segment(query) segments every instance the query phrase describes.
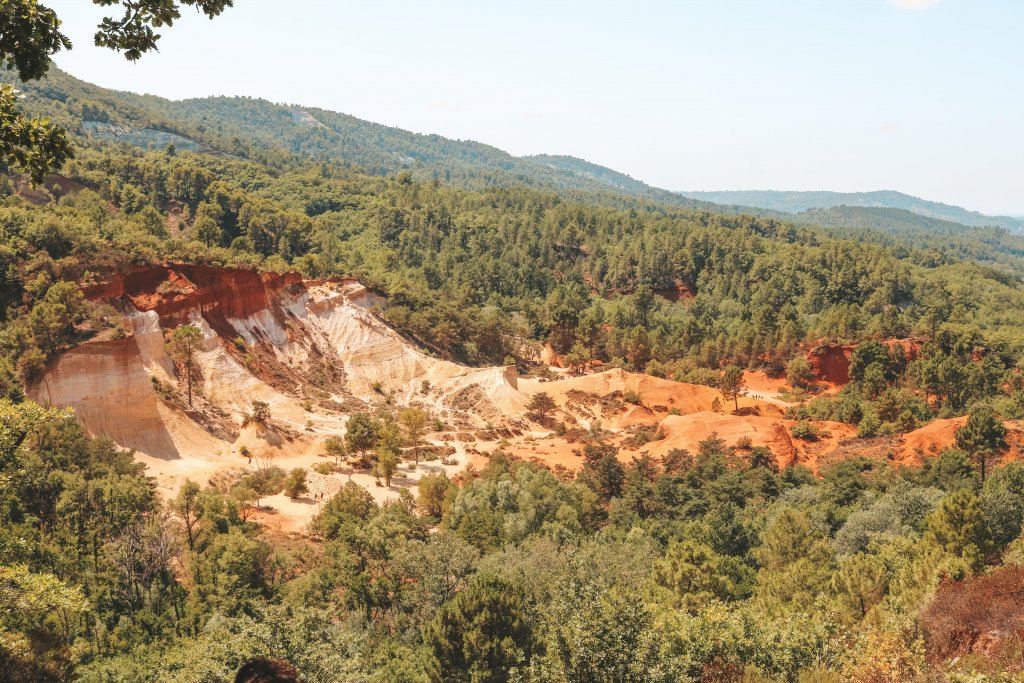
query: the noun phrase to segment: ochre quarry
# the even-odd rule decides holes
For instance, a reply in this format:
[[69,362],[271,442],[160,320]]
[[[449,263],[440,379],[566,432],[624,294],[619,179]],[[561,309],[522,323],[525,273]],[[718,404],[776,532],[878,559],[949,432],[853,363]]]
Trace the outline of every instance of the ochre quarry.
[[[309,281],[296,274],[259,273],[252,270],[173,264],[136,268],[82,284],[87,298],[111,304],[123,314],[123,334],[95,338],[65,352],[49,363],[43,376],[28,388],[29,395],[40,403],[71,408],[89,434],[110,438],[124,448],[133,449],[166,494],[173,494],[186,478],[207,483],[268,461],[285,468],[304,467],[324,461],[322,442],[330,436],[343,434],[349,414],[359,410],[374,410],[379,405],[419,405],[453,429],[474,430],[507,422],[506,417],[522,414],[526,399],[518,390],[514,368],[471,368],[428,356],[386,325],[370,308],[381,299],[354,280]],[[192,406],[185,401],[183,371],[168,355],[166,342],[173,328],[191,322],[204,336],[196,358]],[[378,487],[373,476],[356,471],[344,476],[310,477],[329,494],[350,477],[366,486],[379,500],[399,495],[397,487]],[[303,523],[314,512],[313,505],[277,497],[268,504]],[[459,470],[465,458],[461,445],[447,464],[422,464],[415,475],[402,480],[410,487],[426,471]],[[242,425],[256,400],[270,404],[271,426]]]
[[[327,475],[309,471],[311,497],[290,500],[281,495],[264,498],[265,521],[287,531],[301,531],[322,500],[350,479],[366,487],[380,501],[398,496],[403,488],[414,491],[419,477],[438,470],[454,475],[470,464],[481,467],[497,448],[553,468],[574,471],[582,468],[581,443],[571,435],[600,426],[609,441],[620,445],[623,461],[646,452],[657,458],[673,448],[696,449],[701,441],[716,435],[731,445],[739,443],[770,448],[781,465],[815,461],[791,440],[780,400],[741,396],[737,415],[716,389],[613,369],[577,377],[560,370],[553,379],[520,379],[514,367],[471,368],[431,356],[388,326],[376,310],[385,300],[353,279],[306,280],[296,273],[282,274],[184,264],[165,264],[94,277],[81,285],[87,298],[112,305],[124,316],[121,333],[98,336],[57,356],[27,391],[42,404],[71,408],[86,430],[136,452],[165,495],[173,495],[186,479],[215,484],[268,463],[287,469],[329,462],[322,443],[329,437],[343,435],[350,414],[417,406],[427,411],[436,430],[425,437],[444,456],[416,467],[404,462],[388,488],[367,471],[344,466]],[[202,330],[202,346],[196,354],[192,404],[188,405],[184,367],[169,357],[166,344],[174,328],[190,323]],[[550,424],[538,422],[527,407],[532,396],[542,391],[552,396],[557,406],[553,420],[564,425],[569,433],[557,436]],[[255,400],[268,403],[271,415],[269,424],[245,423]],[[845,358],[844,350],[826,357]]]

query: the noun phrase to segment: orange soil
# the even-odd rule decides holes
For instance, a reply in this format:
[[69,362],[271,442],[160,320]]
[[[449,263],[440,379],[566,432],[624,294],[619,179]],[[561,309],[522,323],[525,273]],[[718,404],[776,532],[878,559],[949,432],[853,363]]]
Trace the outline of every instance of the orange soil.
[[776,394],[786,390],[788,387],[785,377],[770,377],[763,371],[760,370],[756,371],[744,371],[744,381],[748,390],[759,393],[763,393]]
[[550,344],[545,344],[542,349],[540,355],[541,362],[556,368],[564,368],[565,366],[563,359],[553,348]]
[[810,364],[816,380],[839,386],[849,383],[849,361],[853,351],[856,347],[852,345],[821,344],[808,351],[807,359]]
[[[604,427],[618,429],[635,426],[657,424],[674,409],[683,415],[710,410],[717,399],[726,408],[733,406],[731,401],[725,401],[718,390],[706,386],[684,383],[616,369],[546,382],[521,378],[518,389],[529,395],[547,392],[565,412],[567,403],[573,400],[569,392],[580,392],[592,396],[591,411]],[[614,392],[633,392],[639,396],[640,405],[625,404],[621,411],[608,415],[593,403]],[[770,403],[741,396],[738,403],[741,408],[756,408],[762,416],[782,417],[782,408]]]
[[909,432],[902,437],[902,442],[896,450],[896,454],[900,462],[909,463],[920,463],[924,457],[937,455],[940,451],[955,444],[955,431],[966,422],[966,416],[948,419],[937,419],[916,430]]
[[715,434],[729,446],[735,446],[741,439],[749,438],[752,446],[764,446],[771,449],[782,466],[792,462],[796,452],[784,421],[770,417],[725,415],[703,410],[695,414],[667,417],[660,423],[665,438],[647,445],[643,450],[657,457],[662,457],[669,451],[677,448],[696,453],[700,443]]
[[[900,463],[917,465],[922,463],[925,458],[937,456],[943,449],[955,447],[955,431],[967,421],[966,416],[947,419],[937,419],[916,430],[903,435],[894,453]],[[1019,459],[1024,451],[1024,424],[1020,421],[1005,421],[1006,440],[1008,447],[998,460],[1005,462]]]
[[729,446],[735,446],[741,439],[749,438],[751,446],[763,446],[771,450],[780,466],[801,464],[817,472],[819,458],[835,449],[841,440],[855,436],[856,428],[837,422],[814,422],[826,434],[813,443],[792,438],[790,429],[795,422],[768,417],[725,415],[708,412],[702,412],[690,415],[668,417],[661,424],[662,431],[666,434],[666,438],[648,445],[645,450],[655,456],[662,456],[670,450],[679,447],[696,453],[700,442],[716,434]]
[[[814,442],[792,439],[797,452],[796,463],[807,467],[817,474],[824,458],[838,449],[842,442],[856,437],[857,431],[855,427],[844,423],[829,421],[816,421],[812,423],[825,433],[821,438]],[[785,421],[787,431],[796,422],[790,421]]]
[[[810,363],[816,379],[826,384],[826,394],[849,383],[849,363],[851,356],[857,345],[841,345],[820,341],[807,352],[807,359]],[[886,339],[881,342],[891,349],[898,346],[902,348],[907,359],[912,360],[917,359],[924,344],[922,340],[911,338],[904,339]]]
[[674,287],[654,290],[655,294],[673,302],[684,300],[692,300],[696,296],[686,283],[677,280]]
[[[501,447],[501,450],[517,458],[537,463],[552,469],[561,467],[571,472],[577,472],[582,468],[583,460],[579,452],[582,448],[581,444],[569,442],[560,437],[551,436],[529,439],[518,439],[506,446]],[[478,470],[482,469],[489,461],[488,455],[477,454],[469,462]]]
[[[815,442],[800,441],[791,436],[790,429],[795,422],[772,417],[721,414],[708,411],[702,411],[691,414],[666,416],[658,425],[665,437],[649,443],[637,449],[621,449],[618,458],[626,464],[634,457],[645,453],[659,459],[673,449],[683,449],[696,454],[701,442],[713,436],[720,438],[729,446],[735,446],[743,439],[749,438],[751,446],[763,446],[771,449],[780,467],[801,463],[817,473],[820,460],[837,449],[841,442],[856,435],[855,427],[833,422],[820,422],[814,423],[827,434]],[[535,462],[554,469],[559,467],[571,472],[578,472],[584,464],[581,456],[582,444],[570,442],[551,434],[546,435],[520,437],[501,447],[503,451],[521,459]],[[473,456],[471,463],[478,469],[485,467],[489,459],[487,454]],[[628,437],[628,431],[620,431],[609,437],[609,442],[619,445]]]

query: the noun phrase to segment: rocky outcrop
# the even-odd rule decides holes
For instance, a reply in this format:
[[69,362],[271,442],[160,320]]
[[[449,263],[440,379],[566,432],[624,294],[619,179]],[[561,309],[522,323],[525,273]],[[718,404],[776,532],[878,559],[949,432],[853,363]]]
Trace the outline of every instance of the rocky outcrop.
[[159,266],[137,267],[113,274],[83,286],[83,292],[88,299],[127,303],[139,311],[156,311],[163,327],[172,327],[188,322],[196,311],[216,330],[228,332],[229,320],[246,318],[264,311],[280,312],[282,297],[300,295],[306,290],[299,273],[261,273],[247,269],[214,267],[186,264],[170,264]]
[[842,386],[849,383],[849,364],[852,353],[856,347],[853,345],[821,344],[808,351],[807,357],[816,381],[826,382],[838,386]]
[[793,464],[797,459],[797,452],[785,422],[773,417],[728,415],[706,411],[691,414],[665,417],[658,426],[664,435],[664,439],[652,443],[648,449],[651,454],[659,457],[673,449],[680,448],[696,454],[701,442],[712,437],[721,439],[729,446],[733,446],[745,440],[752,446],[764,446],[772,452],[780,466],[784,467]]
[[[850,359],[857,345],[844,345],[828,343],[821,343],[809,350],[806,357],[812,368],[816,381],[825,382],[837,386],[843,386],[850,381],[849,371]],[[908,362],[915,360],[920,356],[924,345],[923,340],[912,338],[904,339],[886,339],[881,342],[891,350],[900,348]]]
[[883,340],[883,343],[892,350],[900,348],[908,362],[916,360],[920,357],[924,344],[924,340],[913,338],[906,338],[902,339],[891,339]]
[[677,280],[674,286],[669,288],[661,288],[653,290],[655,294],[669,301],[674,302],[682,300],[689,300],[693,299],[695,295],[693,290],[684,282]]

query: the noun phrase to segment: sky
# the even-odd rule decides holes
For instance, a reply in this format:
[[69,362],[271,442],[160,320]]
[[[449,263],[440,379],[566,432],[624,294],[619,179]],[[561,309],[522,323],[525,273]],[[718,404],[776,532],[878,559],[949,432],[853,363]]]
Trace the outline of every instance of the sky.
[[545,153],[578,156],[670,190],[763,189],[861,191],[891,189],[988,213],[1024,215],[1024,101],[1023,0],[522,0],[241,0],[212,22],[188,7],[173,27],[161,29],[160,50],[133,64],[91,42],[104,9],[82,0],[50,0],[75,48],[56,57],[58,67],[97,85],[176,98],[237,94],[333,110],[404,129],[484,142],[518,155]]

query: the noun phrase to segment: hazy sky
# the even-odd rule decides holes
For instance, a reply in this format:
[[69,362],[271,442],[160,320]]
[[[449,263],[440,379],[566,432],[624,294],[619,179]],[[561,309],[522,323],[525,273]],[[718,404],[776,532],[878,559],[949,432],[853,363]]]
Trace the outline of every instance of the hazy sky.
[[582,157],[667,189],[825,189],[847,191],[893,189],[986,212],[1024,214],[1024,51],[1024,0],[675,0],[577,1],[409,0],[242,0],[213,22],[192,12],[164,33],[160,50],[135,64],[91,45],[94,26],[105,10],[83,0],[51,0],[76,48],[56,58],[60,68],[100,85],[179,98],[213,95],[246,95],[331,109],[406,129],[484,142],[520,155],[544,152]]

